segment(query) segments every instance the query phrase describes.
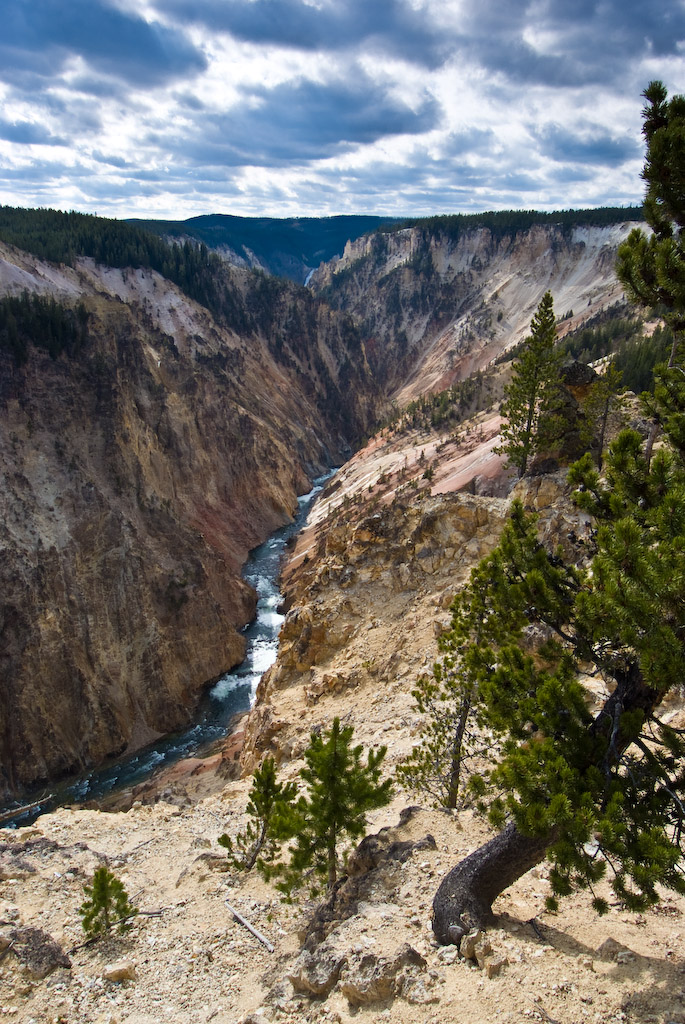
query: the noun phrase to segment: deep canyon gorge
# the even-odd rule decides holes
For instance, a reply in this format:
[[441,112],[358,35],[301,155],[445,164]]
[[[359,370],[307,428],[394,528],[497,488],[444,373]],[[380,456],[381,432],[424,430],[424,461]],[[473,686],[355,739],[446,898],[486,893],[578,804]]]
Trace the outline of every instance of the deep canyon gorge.
[[0,247],[0,290],[4,294],[32,293],[86,306],[89,341],[77,358],[31,349],[25,364],[17,367],[7,351],[0,354],[1,647],[0,791],[5,799],[25,793],[40,783],[127,752],[187,723],[202,691],[244,656],[240,628],[253,616],[255,595],[239,576],[248,551],[289,518],[313,476],[348,457],[387,409],[481,371],[523,337],[541,292],[551,288],[567,330],[622,297],[613,270],[616,248],[630,226],[619,222],[605,226],[535,225],[519,230],[470,229],[458,236],[418,226],[350,241],[343,255],[315,271],[307,291],[293,284],[225,265],[235,311],[233,319],[214,315],[154,270],[108,267],[83,257],[68,265],[49,263],[6,244]]
[[[354,1024],[553,1020],[565,1024],[660,1024],[681,1019],[683,897],[671,894],[644,915],[618,908],[606,919],[595,916],[587,892],[568,898],[562,919],[544,911],[550,870],[541,864],[498,897],[496,926],[467,947],[437,946],[430,918],[430,904],[444,872],[488,838],[490,827],[471,805],[449,813],[396,787],[391,804],[368,815],[368,836],[346,862],[347,878],[322,906],[303,898],[290,907],[257,873],[232,872],[218,837],[245,827],[251,773],[267,753],[276,758],[281,780],[297,782],[309,736],[340,716],[366,749],[387,745],[386,771],[392,773],[418,745],[422,722],[412,694],[417,678],[430,670],[450,621],[450,606],[473,566],[497,545],[514,496],[538,513],[542,541],[564,549],[585,539],[589,520],[571,504],[563,465],[515,482],[497,448],[504,365],[497,358],[524,338],[541,294],[553,291],[560,336],[625,308],[613,261],[631,223],[583,224],[534,224],[509,230],[415,226],[362,236],[312,274],[307,288],[227,264],[215,271],[226,298],[214,312],[152,268],[112,267],[83,256],[57,265],[5,243],[0,246],[0,290],[6,295],[29,293],[84,306],[88,332],[78,351],[55,354],[30,346],[24,362],[0,350],[0,649],[2,793],[5,801],[30,797],[40,784],[124,755],[191,721],[203,693],[244,655],[243,625],[254,615],[256,595],[240,574],[249,551],[289,520],[314,476],[340,464],[284,563],[278,659],[259,682],[256,705],[229,743],[181,762],[161,777],[125,793],[115,814],[91,807],[61,807],[5,834],[0,847],[0,1013],[29,1024],[156,1024],[160,1018],[197,1024]],[[142,911],[131,932],[84,947],[78,912],[84,885],[102,862],[116,871]],[[456,419],[434,423],[429,394],[449,388]],[[234,918],[227,902],[274,944],[271,953]],[[601,701],[602,680],[586,677],[587,700]],[[663,709],[668,721],[684,725],[677,700]]]

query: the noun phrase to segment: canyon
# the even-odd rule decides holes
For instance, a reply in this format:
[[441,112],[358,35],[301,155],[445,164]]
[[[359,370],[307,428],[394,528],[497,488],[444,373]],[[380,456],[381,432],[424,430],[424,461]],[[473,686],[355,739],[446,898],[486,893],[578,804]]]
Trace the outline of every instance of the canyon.
[[[25,366],[15,366],[8,352],[0,353],[1,646],[0,790],[5,798],[134,748],[186,723],[203,689],[243,657],[239,629],[254,613],[254,596],[239,577],[247,552],[291,516],[297,496],[321,470],[344,462],[383,414],[422,393],[447,386],[484,367],[523,336],[534,305],[547,287],[555,292],[566,330],[621,297],[612,267],[617,245],[630,224],[545,226],[495,234],[484,226],[454,236],[419,226],[365,237],[349,243],[342,257],[316,270],[309,289],[226,265],[224,272],[234,308],[232,319],[211,313],[153,270],[106,267],[82,257],[69,266],[48,263],[5,244],[0,251],[1,294],[32,293],[86,305],[90,341],[77,359],[32,348]],[[490,412],[479,428],[490,439],[490,455],[480,451],[478,472],[466,463],[444,489],[468,485],[472,477],[492,475],[497,419],[494,395]]]
[[250,548],[291,517],[298,493],[308,490],[310,477],[341,461],[374,414],[374,397],[364,370],[350,372],[354,392],[342,399],[333,375],[345,345],[324,310],[314,328],[319,368],[301,369],[297,355],[275,355],[262,337],[239,338],[154,272],[107,269],[83,262],[73,269],[49,266],[4,248],[0,272],[5,287],[30,287],[52,296],[77,295],[88,307],[91,344],[78,359],[57,358],[35,349],[24,367],[15,367],[6,353],[0,370],[1,444],[2,709],[1,789],[5,795],[132,748],[186,723],[202,689],[243,658],[243,640],[238,630],[254,615],[254,593],[241,581],[240,570]]
[[[486,821],[468,804],[450,813],[397,786],[391,804],[369,815],[369,837],[347,860],[348,876],[324,907],[304,898],[290,907],[261,876],[230,871],[218,836],[244,828],[251,772],[267,752],[277,760],[280,780],[297,781],[309,735],[341,717],[365,747],[387,746],[386,770],[392,772],[419,741],[422,719],[411,693],[419,676],[430,672],[450,620],[450,604],[475,563],[496,545],[514,496],[538,513],[544,541],[565,545],[585,536],[588,520],[571,504],[563,468],[515,482],[497,448],[501,368],[488,365],[526,332],[526,318],[516,305],[552,286],[566,314],[560,333],[621,297],[609,267],[624,228],[590,228],[584,246],[569,233],[562,261],[563,231],[497,242],[478,231],[469,243],[491,261],[452,320],[421,319],[420,295],[425,286],[403,233],[387,238],[386,259],[396,244],[401,324],[383,325],[384,280],[366,283],[373,312],[364,317],[357,291],[374,238],[351,244],[341,260],[319,270],[318,296],[287,290],[278,346],[271,329],[241,337],[152,271],[106,269],[85,260],[61,269],[5,247],[0,271],[5,290],[27,287],[84,298],[92,317],[90,347],[78,365],[34,351],[23,368],[3,364],[2,387],[3,614],[2,685],[16,717],[5,719],[3,760],[26,785],[34,751],[42,752],[44,773],[67,767],[55,758],[66,741],[72,765],[142,741],[162,728],[170,704],[186,720],[203,685],[241,654],[239,626],[251,613],[253,599],[238,574],[247,549],[287,518],[313,473],[339,460],[344,463],[319,499],[283,566],[284,620],[277,661],[260,682],[256,706],[223,746],[186,761],[120,800],[116,814],[93,808],[61,808],[4,835],[0,848],[0,1012],[25,1023],[152,1024],[160,1019],[219,1024],[325,1021],[337,1024],[556,1021],[560,1024],[657,1024],[682,1020],[683,897],[667,893],[659,906],[639,915],[615,906],[607,919],[595,916],[587,892],[565,899],[562,917],[546,912],[547,867],[534,868],[497,899],[495,928],[469,945],[438,947],[431,930],[430,903],[443,873],[491,835]],[[85,947],[78,915],[84,885],[103,861],[119,875],[142,912],[131,931]],[[393,416],[404,400],[459,381],[470,347],[475,369],[488,370],[478,402],[455,427]],[[449,290],[454,282],[453,241],[434,239],[432,260]],[[480,317],[487,274],[502,280],[502,312]],[[283,326],[287,319],[317,323],[313,354]],[[264,281],[236,269],[230,276],[247,303]],[[537,287],[527,279],[519,248],[540,252]],[[239,923],[233,907],[273,944],[272,953]],[[678,700],[663,711],[673,725],[685,725]],[[462,349],[454,324],[473,310]],[[332,306],[325,281],[343,274]],[[587,678],[588,700],[599,695],[600,680]],[[86,732],[101,713],[100,734]],[[65,731],[75,713],[79,735]]]
[[[448,813],[398,787],[390,805],[369,814],[368,837],[347,859],[348,876],[323,907],[304,897],[289,905],[257,874],[231,871],[218,838],[245,827],[251,769],[266,751],[278,759],[280,780],[297,780],[309,731],[328,727],[336,714],[355,725],[355,738],[367,748],[387,745],[386,770],[392,771],[418,741],[422,721],[410,692],[418,675],[430,671],[441,632],[449,625],[449,606],[475,559],[493,548],[506,518],[510,499],[457,493],[433,494],[417,468],[417,492],[409,505],[399,497],[370,509],[366,502],[336,513],[339,488],[329,492],[292,553],[285,582],[287,610],[277,662],[262,680],[257,707],[244,723],[236,747],[182,764],[119,812],[64,807],[8,834],[0,849],[0,947],[7,951],[0,982],[0,1003],[11,1018],[31,1024],[77,1020],[86,1024],[151,1024],[161,1018],[199,1024],[299,1024],[303,1022],[433,1024],[443,1021],[557,1021],[561,1024],[655,1024],[682,1020],[683,897],[667,893],[660,906],[639,915],[616,906],[607,918],[596,917],[586,892],[568,898],[559,917],[544,910],[549,884],[545,865],[530,871],[496,901],[496,925],[468,948],[438,947],[431,930],[430,907],[437,883],[447,869],[489,837],[488,824],[469,805]],[[131,931],[85,947],[78,916],[83,884],[105,858],[142,910]],[[583,532],[585,519],[570,505],[564,472],[520,481],[513,493],[538,512],[545,540],[567,542],[570,532]],[[274,946],[271,952],[232,915],[233,908]],[[668,718],[682,725],[682,710],[671,704]]]

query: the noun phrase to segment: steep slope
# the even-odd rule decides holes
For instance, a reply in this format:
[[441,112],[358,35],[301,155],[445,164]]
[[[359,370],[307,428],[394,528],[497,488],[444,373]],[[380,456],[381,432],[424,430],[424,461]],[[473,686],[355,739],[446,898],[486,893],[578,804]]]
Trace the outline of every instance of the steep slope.
[[427,392],[439,391],[483,368],[527,334],[533,312],[546,289],[552,290],[557,316],[567,316],[566,330],[621,298],[623,291],[614,274],[615,251],[633,225],[632,221],[595,225],[588,211],[588,223],[565,224],[535,223],[526,227],[491,227],[455,228],[448,219],[391,231],[380,231],[348,244],[343,257],[319,268],[310,279],[310,287],[335,308],[353,314],[368,337],[367,354],[374,372],[399,407]]
[[[477,949],[436,946],[430,923],[430,906],[439,878],[458,859],[490,836],[489,825],[469,806],[448,814],[399,789],[392,804],[369,815],[369,836],[347,862],[349,876],[318,910],[307,899],[289,907],[256,872],[232,872],[217,838],[245,829],[250,778],[228,781],[220,777],[197,804],[186,805],[183,781],[169,784],[157,805],[134,804],[126,815],[66,807],[10,834],[1,846],[3,942],[7,951],[0,980],[0,1003],[15,1020],[37,1021],[58,1016],[91,1024],[112,1019],[147,1024],[160,1019],[237,1024],[318,1022],[424,1024],[467,1020],[472,1024],[550,1019],[568,1024],[626,1021],[635,1024],[682,1020],[683,896],[666,895],[663,904],[638,915],[618,906],[604,919],[593,913],[590,892],[565,899],[562,914],[547,913],[548,872],[542,865],[525,875],[496,901],[497,923]],[[344,716],[365,748],[387,745],[386,769],[392,769],[418,741],[421,718],[410,693],[418,675],[428,671],[438,655],[437,637],[449,622],[449,604],[477,558],[496,544],[509,502],[466,495],[425,495],[320,522],[317,557],[295,566],[287,584],[288,612],[279,660],[263,681],[260,704],[250,718],[244,762],[248,771],[264,750],[278,758],[281,780],[297,781],[310,731],[329,727],[335,715]],[[84,886],[105,856],[142,911],[128,934],[85,946],[78,913]],[[521,482],[518,495],[539,512],[544,533],[563,542],[582,527],[560,475]],[[234,918],[225,901],[274,944],[271,953]],[[115,962],[124,981],[108,981]],[[71,969],[65,959],[49,936],[70,953]],[[209,765],[195,761],[193,780]]]
[[28,289],[68,302],[82,300],[88,312],[88,341],[79,355],[51,357],[30,346],[26,365],[17,366],[8,351],[0,351],[0,758],[0,791],[4,795],[137,745],[186,722],[203,686],[243,658],[243,640],[237,631],[253,614],[254,596],[238,575],[248,550],[289,517],[311,474],[342,460],[374,416],[373,390],[354,330],[302,290],[278,281],[264,293],[264,278],[237,271],[231,278],[235,319],[250,325],[240,336],[153,271],[114,270],[82,259],[71,268],[55,266],[3,245],[0,251],[0,292]]

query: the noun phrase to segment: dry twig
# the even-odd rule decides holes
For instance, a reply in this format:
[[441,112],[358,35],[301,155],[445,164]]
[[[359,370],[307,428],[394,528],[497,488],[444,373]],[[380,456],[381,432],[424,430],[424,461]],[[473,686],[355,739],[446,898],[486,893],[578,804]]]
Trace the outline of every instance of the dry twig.
[[225,901],[226,905],[236,920],[251,932],[270,952],[274,952],[274,946],[264,935],[255,928],[236,910],[231,905],[226,899]]

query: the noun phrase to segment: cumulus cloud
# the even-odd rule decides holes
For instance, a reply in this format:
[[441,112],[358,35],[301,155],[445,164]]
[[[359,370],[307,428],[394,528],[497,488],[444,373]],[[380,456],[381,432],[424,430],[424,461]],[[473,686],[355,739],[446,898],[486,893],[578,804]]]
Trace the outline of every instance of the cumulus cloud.
[[52,78],[64,70],[71,58],[78,56],[92,69],[139,86],[157,84],[202,71],[206,66],[206,57],[191,42],[182,29],[166,27],[158,22],[148,22],[101,0],[33,0],[30,4],[20,0],[11,0],[4,7],[2,36],[0,42],[0,74],[5,81],[13,82],[15,72],[30,72],[43,78]]
[[334,51],[360,48],[392,55],[433,68],[447,57],[449,42],[431,15],[431,4],[414,5],[403,0],[329,0],[316,4],[303,0],[205,0],[199,3],[194,0],[165,0],[163,11],[182,20],[199,23],[211,29],[226,32],[236,39],[254,44],[289,48],[306,51]]
[[615,137],[607,131],[597,130],[596,125],[585,132],[571,131],[559,124],[553,123],[544,126],[538,133],[539,147],[541,154],[556,161],[588,165],[592,167],[596,165],[617,166],[629,159],[639,157],[641,150],[635,139],[626,135]]
[[[431,96],[420,97],[414,109],[393,95],[387,87],[374,81],[357,68],[350,80],[337,78],[320,84],[303,78],[288,82],[276,89],[255,89],[227,113],[206,113],[191,124],[187,134],[181,134],[171,147],[175,157],[189,163],[232,166],[279,166],[311,160],[318,160],[348,151],[353,147],[396,134],[416,134],[430,130],[439,122],[440,106]],[[165,140],[158,133],[151,133],[147,140],[161,146]]]
[[642,59],[680,55],[685,33],[685,6],[680,3],[658,5],[637,0],[583,0],[570,4],[565,0],[542,0],[530,6],[514,0],[480,0],[468,7],[468,14],[455,35],[455,44],[463,50],[467,48],[472,60],[483,70],[516,85],[543,84],[551,88],[564,88],[613,82]]
[[0,117],[0,139],[23,145],[66,145],[66,140],[58,136],[53,136],[44,126],[32,122],[20,121],[10,122]]
[[544,208],[638,201],[642,193],[641,91],[652,77],[662,77],[670,91],[685,92],[685,2],[659,4],[633,0],[534,0],[303,0],[149,0],[141,7],[128,0],[5,0],[0,38],[0,201],[21,205],[47,204],[116,213],[176,217],[211,211],[281,215],[359,211],[404,215],[519,206]]

